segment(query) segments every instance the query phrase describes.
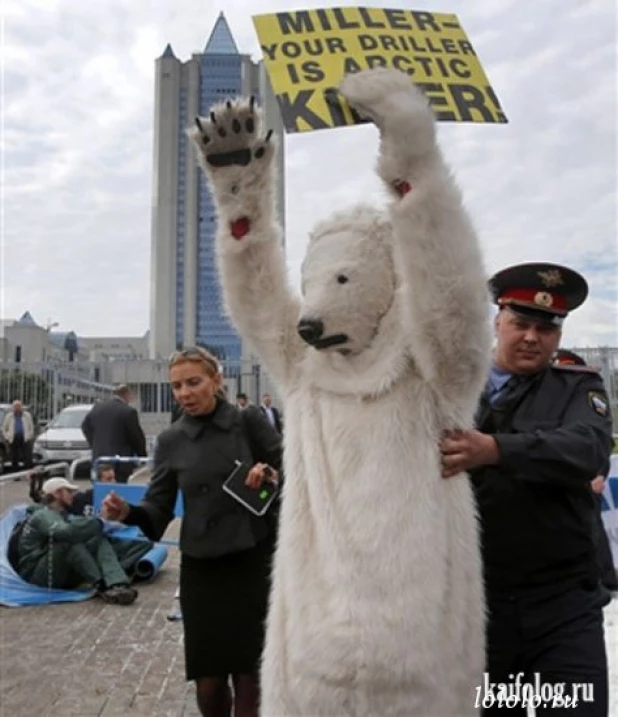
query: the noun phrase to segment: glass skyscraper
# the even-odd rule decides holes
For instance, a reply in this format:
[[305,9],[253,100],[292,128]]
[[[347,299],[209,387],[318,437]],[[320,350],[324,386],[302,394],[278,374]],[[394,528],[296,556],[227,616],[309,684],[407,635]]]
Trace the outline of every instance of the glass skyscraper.
[[[205,178],[197,166],[193,149],[185,136],[196,115],[207,115],[212,105],[228,97],[253,94],[261,101],[268,127],[282,135],[281,118],[262,63],[254,64],[248,55],[240,54],[222,12],[202,53],[183,63],[176,58],[170,44],[156,63],[156,78],[152,221],[150,353],[153,358],[166,356],[175,348],[197,344],[207,346],[223,359],[235,362],[243,357],[242,343],[225,315],[220,296],[214,252],[216,221],[213,203]],[[280,142],[279,212],[283,215],[283,141]]]

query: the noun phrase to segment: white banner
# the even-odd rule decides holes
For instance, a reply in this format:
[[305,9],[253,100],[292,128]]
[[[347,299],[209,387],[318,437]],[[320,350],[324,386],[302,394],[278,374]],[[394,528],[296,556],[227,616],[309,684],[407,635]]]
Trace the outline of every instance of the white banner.
[[618,568],[618,454],[614,454],[611,458],[610,472],[607,480],[605,486],[602,503],[602,517],[609,539],[614,561],[614,565]]

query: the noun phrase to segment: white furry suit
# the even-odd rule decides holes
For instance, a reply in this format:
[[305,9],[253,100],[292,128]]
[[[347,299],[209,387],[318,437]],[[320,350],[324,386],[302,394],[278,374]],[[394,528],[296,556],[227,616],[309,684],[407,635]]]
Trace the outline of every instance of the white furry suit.
[[[478,242],[456,187],[436,145],[434,120],[426,100],[405,74],[380,68],[345,77],[340,91],[359,112],[373,120],[381,133],[378,172],[392,198],[387,213],[362,206],[330,218],[312,233],[302,271],[302,297],[296,297],[288,285],[279,227],[275,219],[273,142],[260,133],[260,112],[244,99],[218,106],[190,132],[210,181],[218,212],[217,250],[221,284],[227,308],[240,334],[254,346],[279,386],[285,402],[285,487],[262,672],[262,717],[466,717],[474,714],[474,687],[481,684],[484,661],[484,601],[476,520],[471,489],[465,476],[442,480],[438,445],[442,430],[469,427],[488,367],[490,336],[485,275]],[[320,326],[323,336],[310,345],[300,338],[297,325],[302,318]]]

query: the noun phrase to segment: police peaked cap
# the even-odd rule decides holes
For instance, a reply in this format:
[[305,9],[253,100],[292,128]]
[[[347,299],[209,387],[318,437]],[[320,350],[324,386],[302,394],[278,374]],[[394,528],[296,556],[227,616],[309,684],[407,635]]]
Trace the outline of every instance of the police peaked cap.
[[556,351],[552,362],[559,365],[565,365],[578,366],[582,367],[587,366],[586,361],[578,354],[570,350],[561,348]]
[[563,266],[547,263],[527,263],[506,268],[497,273],[490,279],[489,284],[494,302],[501,308],[506,307],[527,318],[560,326],[566,316],[584,302],[588,294],[588,286],[586,281],[578,272]]

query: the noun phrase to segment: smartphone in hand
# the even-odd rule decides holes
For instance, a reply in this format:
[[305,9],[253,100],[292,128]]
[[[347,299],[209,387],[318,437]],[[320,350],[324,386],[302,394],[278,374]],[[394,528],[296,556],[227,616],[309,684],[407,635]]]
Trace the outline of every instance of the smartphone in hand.
[[259,488],[252,488],[244,484],[251,467],[236,460],[236,467],[223,484],[223,490],[253,514],[260,517],[266,514],[277,494],[279,489],[278,484],[271,480],[273,473],[272,469],[268,466],[265,472],[266,479]]

